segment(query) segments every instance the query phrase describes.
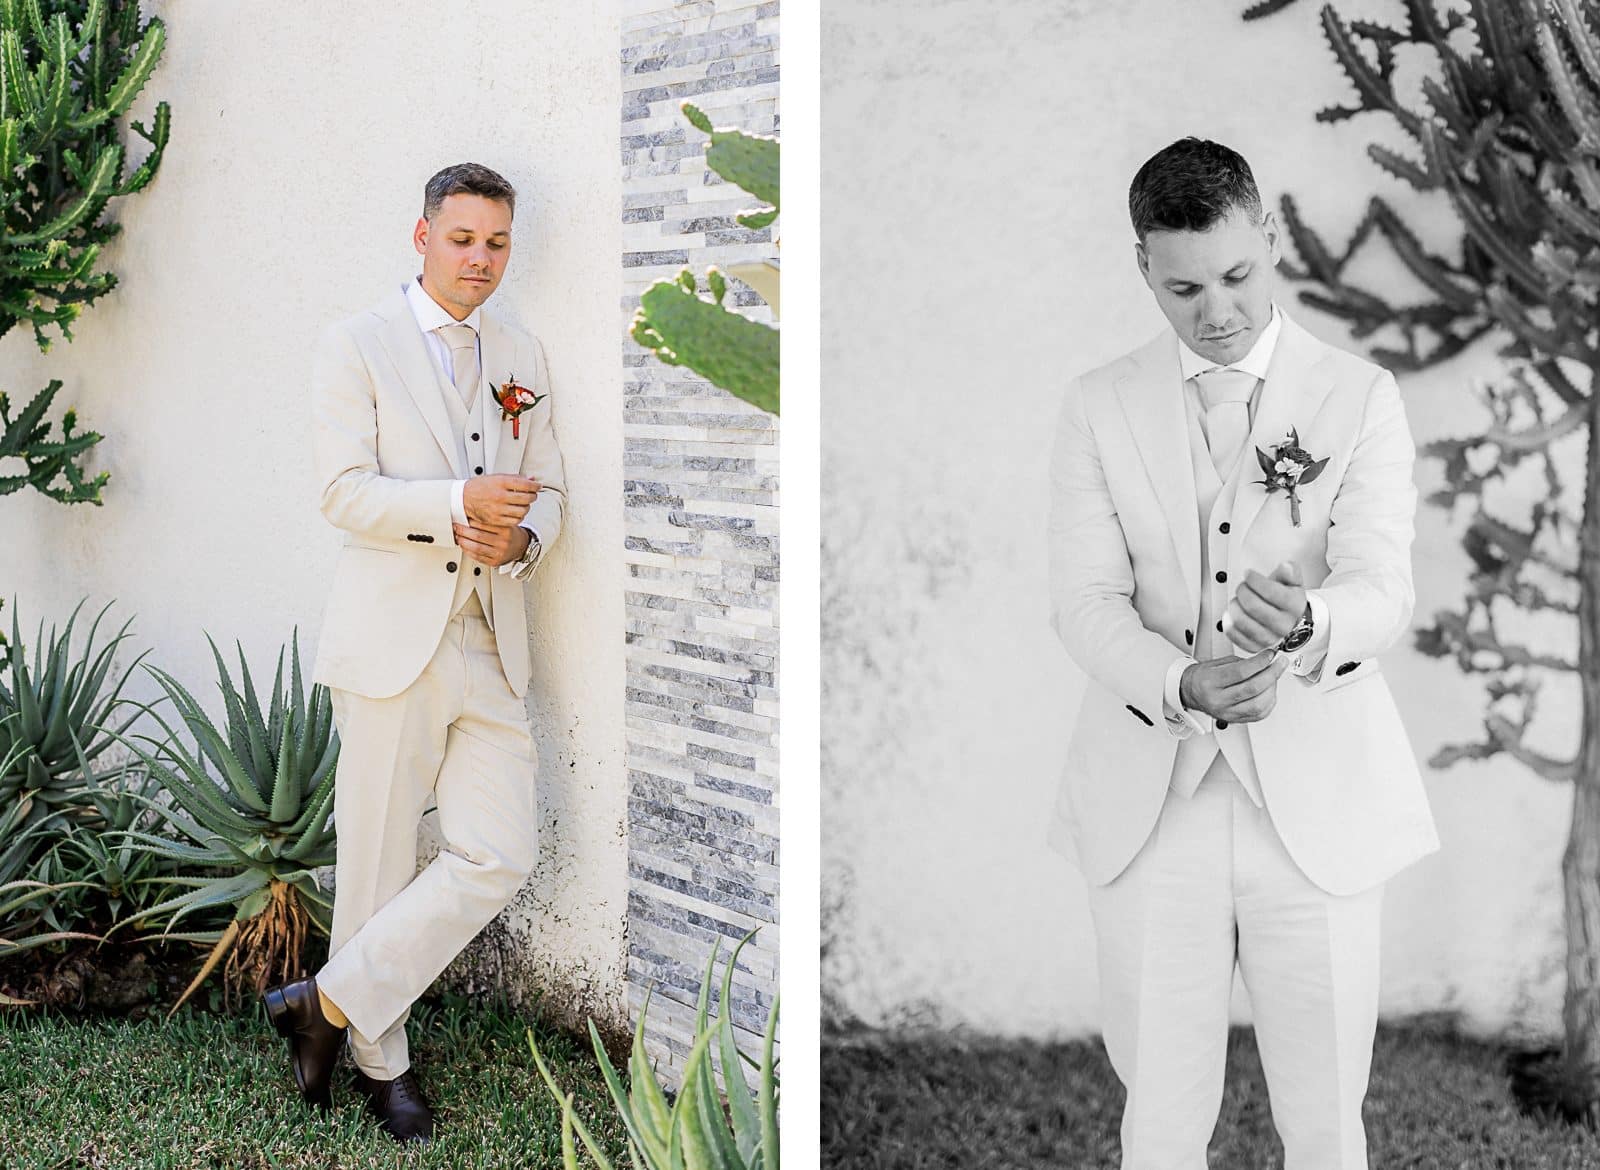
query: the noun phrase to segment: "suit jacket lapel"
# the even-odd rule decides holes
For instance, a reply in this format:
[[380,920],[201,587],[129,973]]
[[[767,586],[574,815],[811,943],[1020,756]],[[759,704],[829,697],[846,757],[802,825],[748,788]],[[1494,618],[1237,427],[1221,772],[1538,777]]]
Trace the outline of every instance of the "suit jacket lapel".
[[486,311],[480,311],[481,391],[485,431],[485,465],[491,473],[500,472],[497,459],[503,445],[508,452],[516,450],[516,445],[510,442],[509,423],[504,420],[498,402],[499,385],[515,372],[508,368],[514,349],[513,341],[497,320]]
[[1147,473],[1164,512],[1193,611],[1199,612],[1200,558],[1197,497],[1189,448],[1186,411],[1182,391],[1182,376],[1175,334],[1169,331],[1133,354],[1133,366],[1116,381],[1116,390]]
[[[1292,427],[1298,430],[1302,439],[1333,385],[1333,372],[1325,363],[1327,347],[1285,315],[1280,336],[1267,372],[1251,430],[1241,459],[1242,469],[1232,512],[1230,560],[1236,557],[1248,531],[1268,498],[1256,454],[1257,449],[1268,451],[1282,442]],[[1325,452],[1314,452],[1319,459]]]
[[467,468],[463,465],[442,398],[440,382],[420,330],[403,293],[398,291],[381,303],[375,311],[386,322],[377,336],[429,429],[433,434],[446,460],[458,478],[467,478]]

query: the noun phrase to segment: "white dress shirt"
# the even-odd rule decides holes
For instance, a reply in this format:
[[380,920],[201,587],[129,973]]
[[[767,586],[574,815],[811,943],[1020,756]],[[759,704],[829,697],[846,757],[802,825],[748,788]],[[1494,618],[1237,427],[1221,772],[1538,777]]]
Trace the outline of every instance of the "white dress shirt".
[[[453,386],[453,366],[450,348],[438,331],[443,326],[462,324],[472,328],[478,349],[478,366],[482,369],[481,355],[480,309],[475,307],[465,319],[459,321],[435,301],[423,288],[420,273],[403,287],[408,303],[421,331],[429,353],[445,384]],[[471,524],[464,507],[465,480],[456,480],[453,487],[451,505],[454,522],[463,525]],[[539,544],[539,535],[525,519],[519,524],[529,532],[531,542]],[[501,573],[511,573],[517,562],[500,566]],[[491,405],[486,402],[481,405],[487,411]]]
[[[1179,339],[1179,355],[1187,410],[1198,417],[1201,430],[1205,432],[1205,406],[1195,379],[1200,374],[1220,368],[1242,371],[1253,375],[1259,380],[1249,402],[1250,421],[1253,425],[1261,391],[1282,327],[1282,315],[1274,303],[1271,319],[1250,351],[1238,361],[1222,367],[1196,353]],[[1293,655],[1288,672],[1300,677],[1307,686],[1319,680],[1329,642],[1329,615],[1326,603],[1317,590],[1307,590],[1307,599],[1312,611],[1313,637]],[[1212,717],[1203,712],[1187,709],[1181,702],[1181,680],[1184,670],[1198,661],[1189,655],[1174,661],[1167,674],[1164,687],[1165,715],[1171,728],[1177,733],[1183,728],[1205,735],[1214,730]]]

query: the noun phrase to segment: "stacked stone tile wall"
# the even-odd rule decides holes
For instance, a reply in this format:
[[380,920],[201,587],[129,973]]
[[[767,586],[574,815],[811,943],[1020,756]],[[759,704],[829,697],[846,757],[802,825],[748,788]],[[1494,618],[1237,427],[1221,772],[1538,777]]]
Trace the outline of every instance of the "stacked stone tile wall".
[[[710,171],[703,162],[706,137],[686,122],[679,105],[690,99],[716,124],[762,134],[779,133],[777,2],[623,0],[621,30],[621,146],[624,292],[618,332],[625,386],[625,553],[630,575],[627,597],[627,736],[629,800],[629,1004],[636,1016],[650,991],[647,1039],[665,1078],[676,1079],[692,1039],[695,1000],[713,941],[722,940],[724,956],[753,927],[761,927],[736,966],[731,1012],[743,1047],[756,1050],[778,983],[778,457],[776,420],[679,367],[665,366],[631,341],[626,332],[643,290],[661,277],[777,256],[771,229],[746,231],[733,218],[754,200]],[[755,293],[731,278],[727,301],[757,320],[773,319]]]

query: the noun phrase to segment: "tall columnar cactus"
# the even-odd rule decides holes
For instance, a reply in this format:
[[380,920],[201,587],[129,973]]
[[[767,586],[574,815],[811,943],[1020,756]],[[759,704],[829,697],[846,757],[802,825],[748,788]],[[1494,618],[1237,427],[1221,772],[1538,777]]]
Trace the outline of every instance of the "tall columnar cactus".
[[[668,365],[685,365],[717,385],[775,415],[779,410],[779,340],[776,328],[749,319],[725,307],[726,277],[714,266],[705,275],[712,299],[701,298],[695,276],[685,268],[674,281],[659,281],[644,292],[630,335]],[[683,103],[684,114],[695,127],[711,136],[706,155],[709,168],[769,206],[741,213],[735,219],[743,228],[758,229],[769,227],[779,215],[779,143],[772,137],[750,135],[734,129],[715,129],[704,113],[690,103]],[[733,270],[777,310],[777,279],[775,270],[754,264]]]
[[[1488,703],[1481,740],[1444,748],[1431,761],[1437,767],[1504,754],[1551,781],[1573,785],[1573,813],[1563,870],[1568,947],[1563,1050],[1518,1078],[1524,1101],[1600,1123],[1600,425],[1600,336],[1595,327],[1600,285],[1600,0],[1468,0],[1463,10],[1437,11],[1433,0],[1407,0],[1399,25],[1343,20],[1330,4],[1321,10],[1322,31],[1358,97],[1354,104],[1323,110],[1317,119],[1333,123],[1375,111],[1395,120],[1415,146],[1408,155],[1373,144],[1367,152],[1381,168],[1419,190],[1445,192],[1461,224],[1459,243],[1445,254],[1428,251],[1389,203],[1374,197],[1348,245],[1336,253],[1302,222],[1290,198],[1282,202],[1285,224],[1304,267],[1289,273],[1310,285],[1300,299],[1348,321],[1356,337],[1397,336],[1400,347],[1373,345],[1375,358],[1408,371],[1436,364],[1482,338],[1500,341],[1506,374],[1483,393],[1491,421],[1480,433],[1433,442],[1424,451],[1443,461],[1448,485],[1432,499],[1448,508],[1465,499],[1473,510],[1463,541],[1473,566],[1460,608],[1439,613],[1417,636],[1419,649],[1485,678]],[[1420,302],[1402,305],[1346,275],[1352,255],[1371,239],[1381,240],[1428,291]],[[1582,725],[1576,752],[1559,758],[1535,746],[1534,723],[1542,693],[1559,688],[1577,691]],[[1396,55],[1430,53],[1433,66],[1421,87],[1422,108],[1406,104],[1395,84]],[[1511,481],[1538,489],[1538,498],[1520,514],[1504,514]],[[1586,445],[1579,490],[1568,491],[1566,470]],[[1267,0],[1245,15],[1257,18],[1288,7],[1293,0]]]
[[[70,340],[71,326],[85,308],[117,285],[114,273],[95,270],[103,245],[121,231],[118,223],[101,219],[109,200],[142,190],[156,173],[169,135],[170,109],[160,102],[149,127],[136,120],[130,128],[150,145],[142,162],[130,170],[119,124],[153,72],[165,45],[165,27],[159,19],[141,20],[138,0],[0,0],[0,287],[0,337],[19,324],[30,327],[41,350],[49,349],[51,329]],[[74,463],[100,437],[92,432],[71,436],[70,413],[61,442],[50,441],[38,420],[58,384],[52,383],[18,417],[34,419],[6,442],[19,441],[22,448],[0,447],[0,455],[20,455],[29,462],[29,476],[0,478],[0,495],[31,484],[64,502],[98,502],[104,476],[86,482]],[[40,477],[47,465],[65,474],[69,486],[52,491]]]

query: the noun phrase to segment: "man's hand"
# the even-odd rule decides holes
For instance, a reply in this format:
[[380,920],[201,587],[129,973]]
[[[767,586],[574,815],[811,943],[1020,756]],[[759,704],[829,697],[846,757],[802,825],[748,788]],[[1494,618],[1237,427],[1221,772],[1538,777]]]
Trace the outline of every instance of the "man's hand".
[[466,480],[463,498],[464,509],[472,526],[482,528],[513,528],[524,518],[542,486],[538,480],[517,475],[494,474],[473,477]]
[[1229,657],[1199,662],[1185,668],[1179,686],[1181,700],[1186,709],[1203,711],[1214,718],[1233,723],[1255,722],[1263,719],[1275,708],[1277,681],[1287,667],[1289,659],[1270,650],[1265,650],[1247,658]]
[[[497,567],[520,559],[531,541],[531,532],[519,525],[504,527],[483,527],[452,524],[456,542],[467,556],[484,564]],[[503,476],[498,478],[515,479],[520,477]]]
[[1223,630],[1232,643],[1248,653],[1277,647],[1302,619],[1308,601],[1297,567],[1288,561],[1277,566],[1270,578],[1253,570],[1249,572],[1229,605],[1223,619]]

